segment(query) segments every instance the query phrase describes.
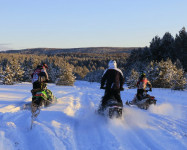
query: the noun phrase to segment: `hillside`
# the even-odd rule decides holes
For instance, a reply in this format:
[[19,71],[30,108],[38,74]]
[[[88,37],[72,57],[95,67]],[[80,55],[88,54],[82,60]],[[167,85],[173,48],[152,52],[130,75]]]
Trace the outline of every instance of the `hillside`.
[[90,47],[86,48],[71,48],[65,49],[49,48],[39,48],[27,49],[17,50],[13,50],[1,51],[0,53],[12,53],[29,54],[35,54],[39,55],[42,54],[51,55],[55,55],[65,53],[92,53],[101,54],[108,53],[106,54],[121,53],[128,53],[132,52],[130,51],[137,48],[133,47],[125,48],[119,47]]
[[[4,85],[0,85],[0,149],[3,150],[54,150],[151,150],[183,150],[187,149],[187,108],[187,91],[172,91],[169,89],[156,89],[155,87],[150,95],[154,95],[158,101],[157,102],[157,106],[153,106],[148,110],[141,110],[137,108],[131,108],[125,105],[123,112],[123,116],[121,120],[115,119],[108,119],[94,113],[97,108],[100,100],[104,93],[104,91],[99,89],[100,85],[96,83],[92,83],[77,81],[73,87],[68,86],[56,86],[53,84],[49,84],[48,87],[58,99],[58,103],[46,108],[42,109],[36,121],[35,120],[33,130],[30,129],[31,119],[31,114],[30,110],[21,110],[23,104],[31,102],[31,92],[32,84],[26,83],[17,84],[12,86]],[[126,89],[121,93],[123,102],[133,99],[136,89]]]

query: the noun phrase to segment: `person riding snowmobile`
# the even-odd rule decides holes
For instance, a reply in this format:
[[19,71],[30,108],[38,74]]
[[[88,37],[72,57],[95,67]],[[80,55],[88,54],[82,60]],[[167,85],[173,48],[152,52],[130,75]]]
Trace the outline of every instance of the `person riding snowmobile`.
[[[123,103],[120,95],[120,91],[123,90],[124,78],[123,74],[121,70],[117,68],[117,64],[115,60],[110,60],[108,64],[108,68],[105,71],[102,77],[101,81],[101,85],[100,89],[105,89],[105,94],[101,102],[101,109],[105,109],[104,108],[107,103],[107,102],[111,96],[114,96],[117,101],[123,105]],[[106,87],[105,85],[106,83]]]
[[32,78],[33,90],[31,90],[32,94],[34,95],[36,90],[39,89],[43,90],[47,88],[47,82],[49,81],[48,74],[46,70],[47,68],[48,70],[48,68],[47,64],[43,63],[43,65],[38,65],[37,67],[31,75]]
[[146,77],[146,74],[144,73],[142,73],[137,83],[137,89],[138,87],[137,92],[137,96],[138,100],[141,100],[143,97],[143,93],[146,92],[146,88],[148,84],[149,87],[151,92],[152,90],[152,86],[150,82]]

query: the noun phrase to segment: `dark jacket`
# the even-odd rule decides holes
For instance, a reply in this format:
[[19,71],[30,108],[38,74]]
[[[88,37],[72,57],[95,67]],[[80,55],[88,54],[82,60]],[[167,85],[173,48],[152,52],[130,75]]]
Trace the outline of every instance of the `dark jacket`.
[[104,87],[106,83],[106,90],[119,90],[123,88],[124,81],[124,77],[122,71],[120,69],[116,68],[112,69],[107,69],[104,73],[101,80],[101,87]]
[[46,82],[50,79],[48,79],[48,75],[45,68],[46,67],[38,66],[31,75],[32,79],[32,83],[37,82],[35,81],[40,82]]

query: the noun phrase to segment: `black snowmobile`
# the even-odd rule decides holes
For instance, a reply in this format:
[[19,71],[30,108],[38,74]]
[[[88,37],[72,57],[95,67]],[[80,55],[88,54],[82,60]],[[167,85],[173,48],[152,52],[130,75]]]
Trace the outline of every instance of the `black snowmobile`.
[[[98,111],[97,110],[98,114],[100,114],[106,116],[108,116],[110,118],[121,118],[122,116],[123,104],[119,103],[115,98],[114,96],[111,96],[107,102],[104,108],[100,105],[102,104],[100,103]],[[101,88],[104,89],[106,88]]]
[[143,97],[139,100],[137,97],[137,93],[135,96],[133,100],[131,101],[126,101],[126,105],[130,106],[134,106],[134,105],[138,107],[139,108],[147,110],[149,107],[149,106],[153,104],[156,105],[156,101],[157,101],[154,96],[150,96],[150,95],[146,93],[151,90],[145,90],[144,94],[143,92]]

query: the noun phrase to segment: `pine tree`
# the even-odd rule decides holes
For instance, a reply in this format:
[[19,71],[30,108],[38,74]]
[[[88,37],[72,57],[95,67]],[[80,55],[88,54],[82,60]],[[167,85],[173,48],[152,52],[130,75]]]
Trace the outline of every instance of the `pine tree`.
[[11,63],[12,68],[11,66],[13,73],[13,81],[15,82],[19,82],[23,81],[24,71],[19,62],[15,61],[11,62],[12,64]]
[[86,66],[84,66],[82,72],[83,76],[81,77],[84,78],[86,76],[89,71]]
[[181,62],[183,65],[185,70],[187,71],[187,33],[185,27],[184,27],[179,31],[179,35],[176,35],[175,42],[175,46],[176,52],[177,50],[176,56]]
[[160,47],[161,55],[160,60],[162,59],[166,61],[168,57],[169,58],[173,60],[174,59],[175,59],[174,43],[174,39],[172,35],[168,32],[166,32],[163,37],[161,41]]
[[12,85],[13,85],[13,78],[14,74],[10,68],[10,67],[7,63],[5,70],[3,74],[3,84]]
[[60,73],[60,75],[56,82],[56,85],[62,85],[69,86],[73,86],[75,81],[75,77],[72,72],[72,68],[68,65],[66,66],[67,67],[61,68]]
[[160,37],[156,36],[155,36],[150,43],[150,50],[152,53],[152,60],[156,60],[160,59],[160,58],[162,55],[162,53],[160,49],[161,41]]
[[34,68],[32,68],[32,64],[34,64],[32,62],[33,58],[29,57],[31,58],[27,57],[29,58],[25,57],[27,58],[23,61],[23,65],[22,63],[24,73],[23,76],[23,81],[28,82],[32,81],[31,80],[31,75],[33,72]]
[[93,71],[88,73],[84,78],[84,80],[91,82],[99,82],[100,83],[104,70],[104,68],[102,69]]
[[3,68],[4,67],[0,66],[0,83],[2,81],[3,77]]
[[136,70],[132,69],[129,77],[127,77],[127,82],[128,88],[135,88],[137,83],[138,77],[139,79],[139,74]]
[[147,73],[148,77],[150,80],[153,86],[153,87],[166,88],[170,88],[179,90],[183,90],[185,88],[186,84],[186,79],[184,75],[184,70],[181,68],[178,69],[176,65],[172,63],[173,62],[169,59],[166,60],[168,61],[163,61],[163,60],[159,62],[151,62],[149,66],[147,68]]

